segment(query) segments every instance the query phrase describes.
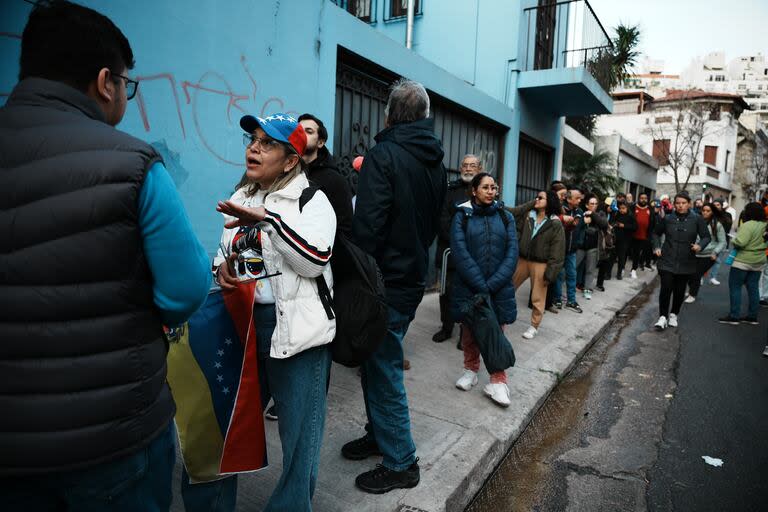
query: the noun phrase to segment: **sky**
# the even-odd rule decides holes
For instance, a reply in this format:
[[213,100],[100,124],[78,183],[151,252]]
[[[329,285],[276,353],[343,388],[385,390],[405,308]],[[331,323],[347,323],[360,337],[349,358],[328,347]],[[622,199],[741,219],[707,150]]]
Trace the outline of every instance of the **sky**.
[[641,32],[640,50],[644,56],[665,61],[664,73],[675,74],[683,71],[693,57],[702,56],[712,51],[724,51],[726,58],[726,63],[737,56],[761,53],[768,56],[768,0],[588,0],[608,33],[612,36],[614,27],[621,22],[628,25],[639,25]]

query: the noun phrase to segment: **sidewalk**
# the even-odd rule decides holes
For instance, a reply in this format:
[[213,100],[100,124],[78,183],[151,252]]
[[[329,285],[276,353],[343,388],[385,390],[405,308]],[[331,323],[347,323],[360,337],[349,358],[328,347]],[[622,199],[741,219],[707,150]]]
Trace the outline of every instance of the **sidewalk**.
[[[343,511],[410,512],[463,511],[557,383],[559,377],[569,370],[618,311],[655,277],[656,272],[640,272],[638,280],[606,281],[606,293],[595,292],[591,301],[579,298],[584,314],[563,310],[558,315],[546,313],[535,340],[525,340],[520,336],[530,324],[530,310],[526,309],[529,287],[526,283],[517,293],[518,321],[505,329],[517,356],[516,366],[507,373],[513,403],[506,409],[495,406],[482,392],[489,375],[482,369],[478,385],[469,392],[460,391],[453,386],[462,369],[462,355],[455,347],[458,327],[452,339],[440,344],[430,341],[439,324],[438,295],[426,295],[407,334],[405,352],[412,370],[405,372],[413,433],[421,468],[421,483],[413,489],[395,491],[379,496],[366,494],[356,489],[354,481],[357,474],[373,468],[380,460],[373,458],[359,462],[347,461],[340,456],[341,445],[364,434],[365,414],[357,371],[334,365],[329,395],[328,414],[319,477],[312,508],[317,512]],[[239,476],[237,510],[248,511],[262,510],[280,474],[281,452],[276,422],[267,421],[269,468],[259,473]],[[174,485],[174,511],[183,511],[178,485]],[[181,471],[177,462],[177,483]]]

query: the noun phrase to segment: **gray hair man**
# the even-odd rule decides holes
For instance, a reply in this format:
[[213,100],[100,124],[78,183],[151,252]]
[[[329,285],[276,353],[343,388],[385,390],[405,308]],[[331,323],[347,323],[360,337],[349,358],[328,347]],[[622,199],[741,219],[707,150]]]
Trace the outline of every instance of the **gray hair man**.
[[446,172],[442,162],[444,154],[440,140],[434,135],[433,119],[428,119],[430,102],[425,88],[417,82],[402,79],[393,84],[386,108],[385,129],[375,136],[377,144],[367,153],[360,174],[356,207],[352,227],[354,240],[361,248],[375,257],[383,275],[388,309],[388,332],[376,351],[361,367],[361,378],[368,422],[364,436],[343,446],[341,455],[353,461],[373,456],[383,455],[382,465],[357,477],[356,485],[364,491],[378,494],[397,489],[417,486],[420,476],[411,431],[408,404],[403,379],[403,340],[424,292],[428,267],[428,251],[438,232],[441,208],[446,194]]

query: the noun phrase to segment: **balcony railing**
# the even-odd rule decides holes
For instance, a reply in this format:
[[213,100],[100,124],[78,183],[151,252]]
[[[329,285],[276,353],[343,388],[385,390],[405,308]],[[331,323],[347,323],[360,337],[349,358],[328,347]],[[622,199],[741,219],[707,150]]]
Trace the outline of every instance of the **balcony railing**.
[[538,6],[524,9],[526,25],[522,28],[526,31],[524,66],[525,71],[575,67],[586,67],[597,78],[610,67],[612,42],[587,0],[539,0]]
[[376,9],[376,0],[330,0],[335,4],[359,19],[367,23],[372,23],[376,21],[375,17]]

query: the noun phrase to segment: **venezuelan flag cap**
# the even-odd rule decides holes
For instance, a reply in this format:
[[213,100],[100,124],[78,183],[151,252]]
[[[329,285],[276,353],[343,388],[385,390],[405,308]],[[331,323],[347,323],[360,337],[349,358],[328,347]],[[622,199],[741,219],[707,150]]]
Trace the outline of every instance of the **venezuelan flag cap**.
[[240,120],[240,125],[243,130],[248,133],[253,133],[257,128],[261,128],[270,137],[274,139],[287,144],[294,149],[298,155],[303,156],[307,142],[307,138],[303,128],[294,117],[281,113],[277,113],[264,118],[249,115],[243,116]]

